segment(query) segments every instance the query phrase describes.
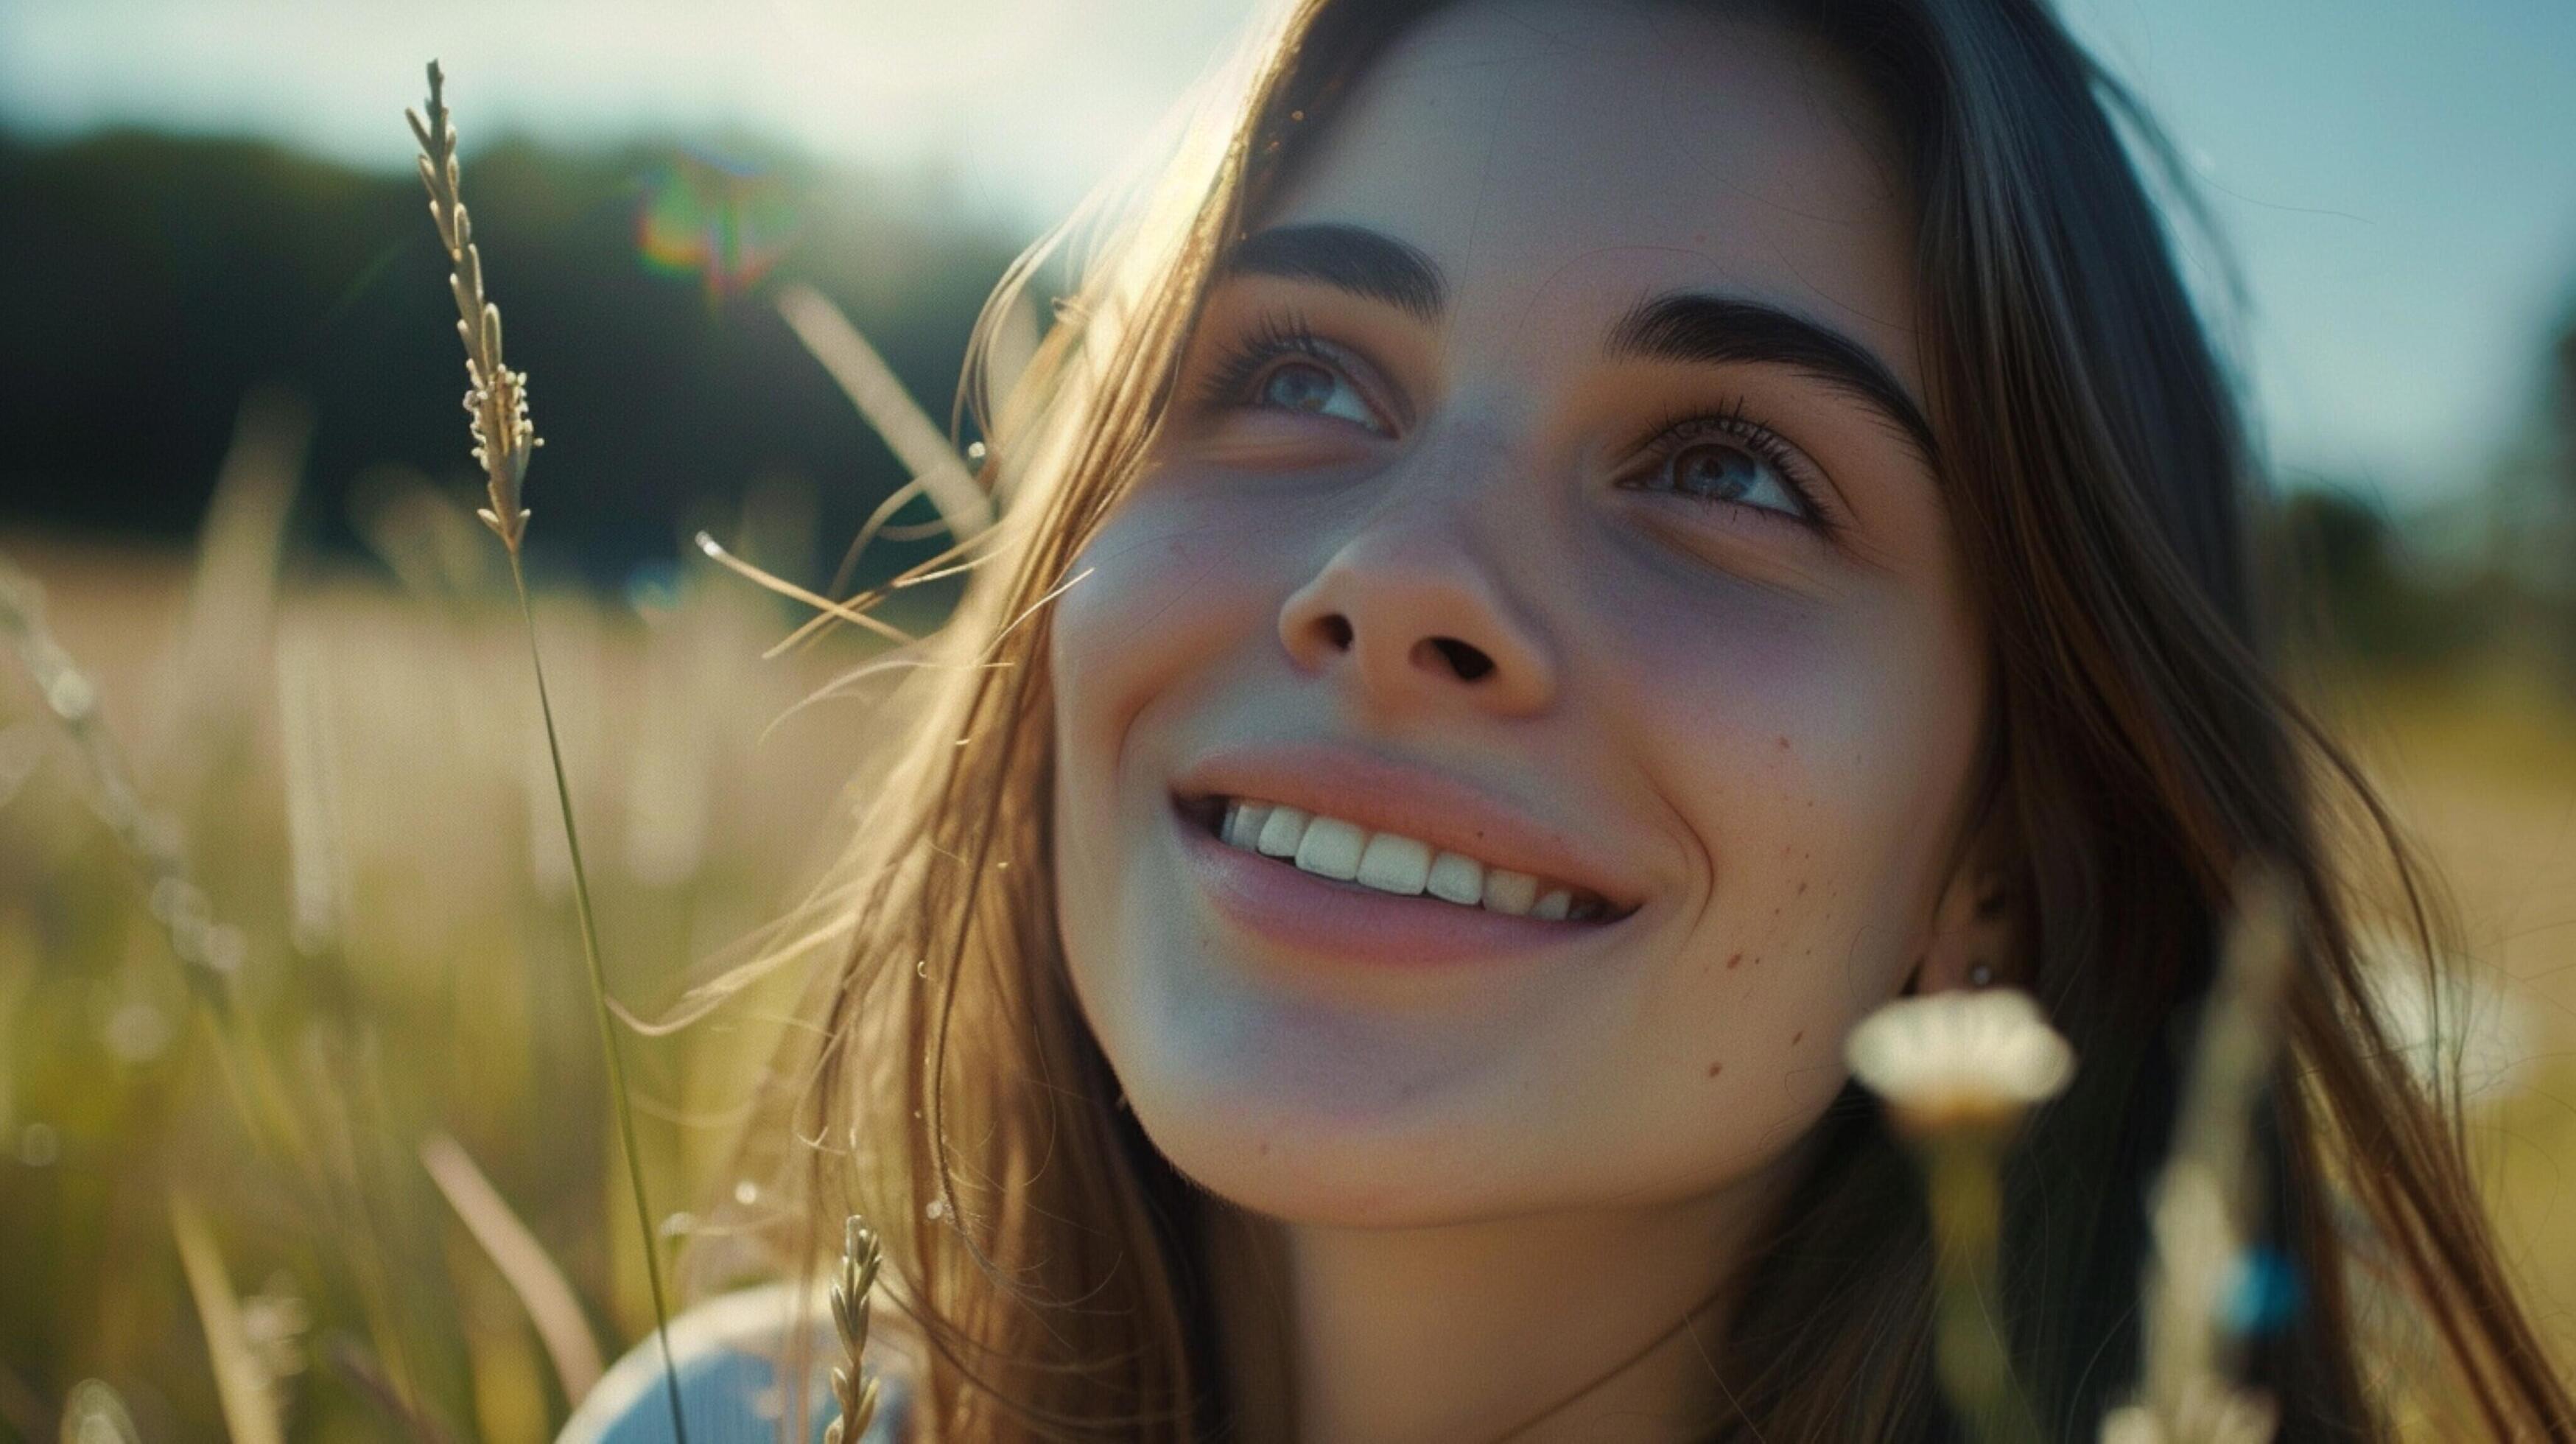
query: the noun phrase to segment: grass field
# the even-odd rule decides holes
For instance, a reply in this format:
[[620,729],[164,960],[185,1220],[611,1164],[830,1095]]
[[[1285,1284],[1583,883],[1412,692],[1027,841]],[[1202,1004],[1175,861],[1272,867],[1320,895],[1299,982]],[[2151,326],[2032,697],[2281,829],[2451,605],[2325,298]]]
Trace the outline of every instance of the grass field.
[[[496,1265],[490,1217],[471,1222],[421,1160],[451,1138],[570,1286],[572,1331],[609,1357],[651,1327],[638,1245],[611,1131],[524,640],[489,543],[460,508],[421,486],[378,512],[382,572],[273,574],[282,502],[221,502],[201,556],[5,537],[0,549],[42,583],[51,634],[98,686],[98,710],[141,799],[142,859],[100,810],[102,775],[16,655],[0,668],[0,1237],[0,1433],[48,1439],[80,1380],[104,1380],[145,1439],[211,1437],[225,1426],[218,1363],[267,1398],[293,1438],[540,1437],[562,1419],[583,1364],[559,1314],[544,1337],[530,1315],[531,1281]],[[646,1013],[743,948],[816,869],[872,729],[865,693],[796,706],[865,655],[848,636],[766,663],[759,654],[797,620],[746,584],[702,563],[609,595],[543,589],[537,606],[616,994]],[[2484,1024],[2472,1042],[2475,1141],[2496,1214],[2564,1359],[2576,1363],[2576,1215],[2565,1179],[2576,1158],[2576,712],[2510,669],[2465,680],[2359,685],[2339,707],[2348,731],[2459,896]],[[668,1237],[699,1233],[684,1288],[703,1291],[749,1265],[713,1231],[763,1200],[728,1175],[724,1146],[794,992],[784,975],[699,1027],[632,1045],[652,1203]],[[798,555],[793,506],[745,517],[743,550]],[[202,1216],[210,1249],[184,1267],[173,1222]],[[208,962],[183,962],[172,936],[225,937]],[[211,915],[199,918],[171,870],[181,856]]]
[[[569,1280],[596,1351],[612,1355],[651,1327],[631,1204],[618,1166],[525,642],[514,607],[466,575],[405,590],[313,576],[269,598],[175,557],[14,540],[0,545],[43,582],[54,635],[91,676],[138,791],[175,831],[216,923],[242,942],[224,1011],[175,956],[150,872],[101,818],[93,768],[12,658],[0,680],[0,1231],[40,1245],[0,1251],[0,1429],[38,1439],[76,1381],[97,1376],[123,1396],[144,1438],[206,1437],[220,1426],[204,1324],[172,1243],[173,1192],[210,1218],[225,1273],[298,1438],[384,1438],[392,1399],[444,1436],[539,1438],[564,1416],[565,1388],[513,1291],[418,1161],[424,1139],[452,1136]],[[646,1013],[745,947],[818,867],[835,800],[868,737],[864,695],[798,705],[856,656],[838,641],[767,664],[758,655],[789,626],[767,597],[709,564],[611,598],[542,592],[537,610],[616,995]],[[629,1040],[654,1210],[675,1240],[715,1206],[758,1208],[724,1173],[725,1139],[765,1061],[783,994],[773,988],[671,1038]],[[740,1265],[721,1245],[695,1251],[699,1288]]]
[[2576,1369],[2576,712],[2566,696],[2524,671],[2497,671],[2445,682],[2385,682],[2353,696],[2344,723],[2383,793],[2403,816],[2456,901],[2473,988],[2462,1074],[2470,1088],[2471,1147],[2508,1250],[2564,1369]]

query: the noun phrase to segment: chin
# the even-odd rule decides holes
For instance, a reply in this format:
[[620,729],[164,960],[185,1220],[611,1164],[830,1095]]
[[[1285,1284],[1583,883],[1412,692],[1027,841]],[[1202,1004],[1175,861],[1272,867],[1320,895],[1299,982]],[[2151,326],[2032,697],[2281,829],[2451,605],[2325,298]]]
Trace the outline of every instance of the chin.
[[1136,1079],[1128,1085],[1128,1101],[1149,1142],[1191,1182],[1241,1209],[1284,1221],[1342,1227],[1418,1226],[1457,1222],[1493,1212],[1506,1202],[1496,1195],[1500,1174],[1490,1151],[1472,1144],[1491,1130],[1449,1109],[1430,1106],[1412,1085],[1336,1089],[1322,1098],[1291,1088],[1247,1090],[1239,1073],[1225,1085],[1174,1077]]
[[1493,1200],[1458,1196],[1458,1169],[1428,1167],[1418,1147],[1397,1148],[1353,1138],[1314,1137],[1282,1142],[1226,1126],[1225,1121],[1200,1117],[1158,1128],[1140,1106],[1137,1117],[1162,1155],[1193,1184],[1245,1211],[1284,1222],[1327,1227],[1367,1228],[1416,1227],[1460,1222],[1490,1210]]

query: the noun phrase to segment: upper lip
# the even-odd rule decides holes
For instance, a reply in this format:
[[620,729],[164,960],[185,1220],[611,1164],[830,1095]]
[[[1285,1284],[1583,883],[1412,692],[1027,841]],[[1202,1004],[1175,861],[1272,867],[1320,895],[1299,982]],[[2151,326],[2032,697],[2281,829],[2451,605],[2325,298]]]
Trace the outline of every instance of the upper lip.
[[1310,743],[1231,748],[1204,754],[1182,770],[1172,790],[1184,801],[1236,797],[1281,804],[1354,823],[1371,831],[1389,831],[1496,866],[1588,890],[1601,896],[1614,918],[1634,909],[1642,900],[1641,890],[1620,878],[1580,833],[1497,799],[1493,793],[1433,767],[1398,761],[1342,745]]

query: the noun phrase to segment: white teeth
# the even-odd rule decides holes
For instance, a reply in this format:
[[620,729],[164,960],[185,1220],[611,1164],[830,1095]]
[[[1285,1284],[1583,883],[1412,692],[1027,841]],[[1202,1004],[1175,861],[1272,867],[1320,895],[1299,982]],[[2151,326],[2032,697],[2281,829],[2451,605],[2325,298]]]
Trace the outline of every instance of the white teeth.
[[1270,804],[1255,802],[1237,802],[1228,805],[1222,836],[1230,845],[1249,850],[1254,849],[1267,818],[1274,809]]
[[1267,856],[1287,858],[1295,855],[1311,818],[1309,814],[1290,806],[1281,805],[1274,808],[1266,818],[1256,840],[1256,850]]
[[1485,868],[1482,864],[1461,854],[1443,851],[1431,862],[1424,889],[1435,896],[1454,903],[1474,907],[1481,899]]
[[1314,815],[1292,806],[1245,800],[1228,800],[1216,824],[1217,836],[1228,845],[1285,861],[1309,873],[1397,895],[1429,895],[1455,904],[1547,921],[1600,919],[1606,906],[1598,896],[1508,869],[1492,868],[1465,854],[1435,850],[1423,841],[1391,832],[1374,833],[1343,819]]
[[1414,895],[1423,892],[1431,866],[1431,850],[1424,842],[1392,833],[1379,833],[1370,839],[1360,860],[1354,880],[1379,890],[1402,895]]
[[1530,875],[1503,869],[1488,869],[1485,874],[1481,904],[1490,910],[1517,916],[1528,915],[1537,899],[1538,880]]
[[1295,853],[1294,862],[1301,870],[1338,880],[1349,881],[1356,877],[1368,834],[1356,825],[1338,819],[1318,816],[1313,818],[1306,828]]

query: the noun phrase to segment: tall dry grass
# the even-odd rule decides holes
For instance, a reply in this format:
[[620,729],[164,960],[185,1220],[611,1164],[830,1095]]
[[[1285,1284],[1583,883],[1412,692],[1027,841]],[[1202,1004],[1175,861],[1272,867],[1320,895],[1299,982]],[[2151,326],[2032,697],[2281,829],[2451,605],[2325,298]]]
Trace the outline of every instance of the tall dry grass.
[[[550,1434],[583,1382],[556,1368],[521,1283],[419,1159],[423,1141],[449,1134],[570,1288],[595,1348],[621,1349],[651,1328],[650,1292],[582,974],[569,869],[513,600],[491,577],[418,578],[414,590],[313,570],[284,585],[272,612],[189,615],[189,562],[19,541],[12,549],[43,584],[50,648],[75,667],[39,687],[17,648],[0,674],[0,735],[15,758],[0,834],[0,1227],[47,1244],[0,1257],[0,1433],[53,1439],[83,1379],[111,1388],[152,1438],[224,1432],[208,1332],[180,1264],[164,1182],[184,1179],[241,1310],[301,1367],[268,1369],[287,1438],[529,1438]],[[752,941],[821,854],[836,780],[863,763],[865,694],[783,716],[866,655],[855,632],[771,663],[759,658],[796,617],[708,563],[622,599],[537,587],[574,805],[606,843],[591,855],[610,989],[648,1012]],[[637,1146],[664,1245],[699,1239],[684,1296],[747,1277],[722,1230],[764,1202],[721,1174],[730,1122],[749,1097],[792,988],[752,988],[722,1017],[668,1039],[631,1038]],[[101,786],[93,740],[148,734],[188,640],[212,625],[249,664],[238,712],[196,724],[231,733],[185,806],[166,806],[143,784]],[[470,514],[422,484],[400,506],[471,527]],[[738,550],[761,557],[767,515],[735,527]],[[53,704],[86,698],[80,731]]]
[[485,471],[489,504],[476,513],[503,543],[520,609],[564,843],[594,1018],[607,1072],[610,1111],[617,1127],[662,1363],[662,1379],[675,1441],[687,1444],[688,1433],[676,1359],[672,1352],[663,1264],[639,1147],[622,1041],[612,1012],[591,890],[534,611],[530,602],[522,551],[530,511],[521,504],[529,463],[540,442],[529,416],[526,373],[511,371],[504,356],[501,313],[485,289],[482,262],[461,188],[456,132],[443,98],[443,73],[435,59],[428,63],[426,114],[405,112],[421,150],[418,166],[444,252],[453,268],[448,282],[459,313],[457,328],[466,353],[469,386],[464,401],[476,461]]
[[[731,1229],[767,1206],[753,1183],[718,1176],[795,983],[728,989],[728,1015],[672,1037],[612,1024],[614,998],[648,1012],[771,944],[763,929],[820,858],[839,780],[865,771],[866,655],[897,628],[825,636],[711,564],[642,579],[621,599],[530,586],[522,489],[537,442],[484,280],[436,68],[427,116],[412,118],[467,353],[480,509],[415,476],[378,475],[355,522],[400,589],[283,563],[310,414],[289,394],[250,399],[194,559],[102,555],[37,541],[31,569],[0,561],[0,807],[0,1134],[0,1214],[57,1246],[0,1264],[0,1424],[29,1438],[227,1431],[237,1438],[530,1438],[552,1432],[600,1372],[600,1338],[619,1349],[667,1318],[663,1254],[691,1241],[689,1296],[755,1276]],[[756,489],[727,547],[702,532],[704,553],[778,591],[810,598],[763,563],[810,552],[809,505],[775,483]],[[922,419],[907,397],[866,397],[880,430]],[[168,1201],[147,1216],[94,1206],[139,1184]],[[500,567],[473,545],[474,515],[502,542]],[[576,824],[586,818],[610,846],[586,863]],[[881,610],[936,612],[935,585]],[[864,1334],[864,1286],[843,1312]]]

